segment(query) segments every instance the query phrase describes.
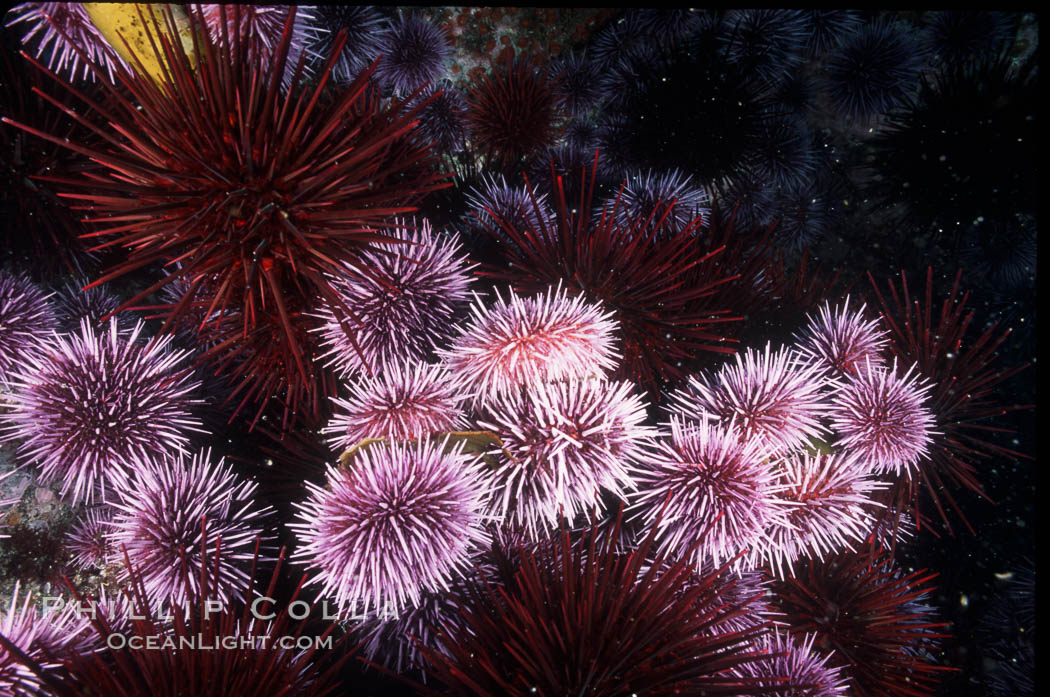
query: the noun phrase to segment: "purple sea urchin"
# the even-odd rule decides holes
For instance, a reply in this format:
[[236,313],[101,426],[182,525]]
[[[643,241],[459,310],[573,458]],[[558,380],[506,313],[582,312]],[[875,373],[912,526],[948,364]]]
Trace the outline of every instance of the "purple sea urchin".
[[[136,468],[126,487],[118,489],[120,501],[115,503],[109,538],[115,548],[126,551],[140,579],[148,600],[152,602],[170,602],[180,607],[200,595],[201,566],[207,564],[214,574],[208,593],[225,601],[239,596],[249,584],[257,540],[264,530],[271,510],[255,505],[256,482],[240,478],[223,459],[213,460],[209,449],[187,458],[181,455],[157,462],[143,463]],[[221,540],[222,555],[205,556],[206,534]],[[122,579],[130,580],[130,571],[125,567]]]
[[922,66],[922,53],[917,41],[903,25],[888,21],[876,21],[864,24],[844,38],[841,44],[827,55],[824,67],[823,81],[832,104],[846,118],[864,122],[901,104],[918,85],[919,72]]
[[523,298],[510,291],[506,301],[497,293],[496,301],[486,306],[479,299],[472,307],[473,318],[448,348],[439,352],[457,382],[472,395],[475,403],[496,399],[513,393],[519,385],[605,374],[615,368],[618,355],[613,348],[613,336],[616,326],[609,312],[603,312],[600,305],[587,303],[581,295],[570,299],[564,290],[550,287],[545,295]]
[[31,659],[38,662],[46,670],[55,667],[54,658],[59,651],[67,646],[82,642],[82,636],[87,628],[87,623],[74,616],[71,604],[61,611],[53,610],[42,613],[32,604],[32,593],[26,593],[20,604],[19,591],[20,586],[17,580],[6,611],[0,610],[0,636],[3,640],[0,644],[0,694],[16,696],[40,694],[42,685],[38,676],[27,668],[17,654],[13,654],[8,646],[8,642]]
[[[103,286],[94,286],[86,288],[87,282],[78,280],[67,284],[56,293],[54,298],[55,312],[59,330],[63,332],[72,332],[78,329],[82,319],[88,320],[92,326],[98,326],[104,318],[117,310],[122,301]],[[130,313],[117,316],[120,329],[130,328],[131,320]]]
[[500,461],[494,473],[502,493],[494,502],[494,511],[509,523],[523,526],[533,540],[556,528],[563,517],[572,523],[580,515],[590,521],[601,508],[603,490],[621,498],[634,486],[629,470],[642,454],[645,441],[653,431],[644,425],[645,405],[629,382],[609,382],[598,379],[569,379],[557,382],[529,381],[522,391],[511,391],[499,399],[489,401],[478,417],[478,425],[497,434],[503,446],[492,453]]
[[810,315],[805,329],[796,338],[800,352],[829,369],[834,375],[841,376],[856,374],[866,363],[879,368],[884,362],[880,352],[888,343],[885,330],[881,328],[878,319],[865,320],[864,304],[857,310],[850,310],[848,296],[844,303],[833,310],[827,301],[819,310],[817,315]]
[[748,348],[743,355],[735,354],[733,363],[727,363],[717,373],[690,378],[688,386],[673,393],[670,412],[695,421],[705,414],[732,422],[739,428],[743,439],[758,439],[771,454],[783,453],[803,445],[827,432],[820,419],[827,409],[821,391],[825,384],[823,369],[805,361],[793,349],[785,347],[771,353],[768,343],[763,353]]
[[764,559],[777,576],[783,577],[798,558],[817,557],[853,548],[854,543],[864,543],[875,523],[871,510],[877,505],[869,494],[888,485],[875,481],[867,462],[852,455],[796,453],[775,463],[776,505],[782,508],[784,516],[772,521],[765,534],[752,551],[752,560]]
[[84,570],[101,569],[111,562],[119,559],[119,554],[109,537],[112,516],[108,507],[95,507],[85,511],[82,518],[66,535],[66,546],[72,557],[71,561],[73,565]]
[[10,27],[20,23],[31,25],[22,38],[22,42],[54,72],[66,75],[74,79],[94,79],[95,75],[82,59],[85,55],[89,61],[104,67],[111,81],[116,65],[127,66],[117,53],[94,25],[82,2],[28,2],[15,6],[10,12],[10,18],[5,25]]
[[41,482],[61,484],[61,493],[71,495],[73,501],[93,501],[100,493],[105,499],[107,487],[125,483],[130,473],[144,463],[184,449],[190,432],[201,430],[201,421],[191,414],[197,382],[192,382],[190,369],[182,365],[188,353],[169,349],[170,337],[140,344],[141,322],[129,333],[120,333],[115,317],[100,334],[87,321],[81,323],[81,334],[55,335],[42,341],[43,356],[36,362],[22,362],[11,382],[19,397],[9,410],[0,413],[0,440],[19,440],[18,453],[23,460],[40,467]]
[[423,440],[413,443],[375,443],[357,450],[353,459],[346,467],[328,467],[326,487],[309,484],[310,497],[299,505],[298,520],[292,524],[301,542],[295,555],[316,572],[309,583],[321,585],[321,595],[333,598],[342,609],[353,614],[375,612],[395,617],[406,608],[419,606],[425,591],[447,590],[450,581],[466,568],[471,553],[489,540],[484,528],[492,487],[479,458],[465,454],[461,445]]
[[[688,228],[698,217],[703,221],[709,213],[709,201],[707,193],[703,188],[693,183],[690,176],[677,170],[655,173],[651,170],[644,174],[639,173],[628,178],[620,197],[620,205],[616,208],[621,226],[630,227],[637,220],[659,222],[662,231],[674,235],[678,231]],[[613,209],[616,202],[610,202],[608,208]]]
[[57,320],[50,302],[51,294],[46,294],[25,276],[0,269],[0,384],[7,383],[20,362],[35,362],[41,353],[40,340],[57,329]]
[[344,451],[368,438],[384,438],[390,440],[413,440],[433,434],[455,430],[462,427],[463,416],[460,403],[466,398],[455,389],[446,370],[442,366],[422,363],[391,362],[377,367],[374,376],[363,376],[350,386],[351,396],[346,399],[334,398],[336,413],[323,431],[330,446],[337,451]]
[[773,657],[771,661],[745,664],[734,671],[742,677],[764,679],[761,684],[772,691],[762,693],[771,697],[836,697],[846,694],[849,682],[841,668],[828,665],[830,655],[820,653],[813,647],[817,634],[807,634],[796,640],[790,633],[777,631],[766,635],[766,647]]
[[331,32],[322,39],[321,54],[326,55],[330,52],[327,44],[338,31],[345,31],[346,42],[336,61],[333,71],[333,78],[341,84],[349,84],[380,55],[382,39],[388,29],[388,20],[373,6],[332,4],[319,6],[318,11],[321,18],[329,27]]
[[744,438],[736,428],[703,420],[695,424],[671,418],[669,438],[661,439],[653,449],[642,457],[634,475],[638,493],[632,497],[632,507],[648,526],[655,528],[655,539],[661,554],[670,559],[677,559],[689,549],[692,555],[689,560],[697,569],[706,562],[717,565],[732,561],[740,568],[740,553],[758,541],[767,527],[777,518],[784,515],[775,498],[778,489],[773,470],[766,461],[767,453],[757,438]]
[[324,323],[320,330],[327,357],[343,377],[369,372],[384,364],[409,359],[422,360],[450,334],[450,322],[460,303],[465,303],[471,279],[469,265],[457,239],[434,232],[426,219],[420,224],[401,220],[385,233],[393,242],[376,244],[359,256],[369,271],[363,272],[346,266],[341,276],[332,278],[331,283],[344,305],[355,314],[347,317],[340,308],[327,303],[317,314]]
[[379,39],[379,53],[382,57],[375,71],[375,77],[397,95],[406,96],[439,76],[450,53],[450,46],[443,30],[417,13],[400,14]]
[[835,390],[829,412],[833,428],[839,436],[838,445],[863,460],[874,472],[908,472],[918,460],[927,456],[935,418],[925,404],[931,386],[922,382],[917,375],[913,375],[914,365],[902,376],[897,376],[896,359],[892,367],[877,367],[868,362],[853,375],[842,381]]

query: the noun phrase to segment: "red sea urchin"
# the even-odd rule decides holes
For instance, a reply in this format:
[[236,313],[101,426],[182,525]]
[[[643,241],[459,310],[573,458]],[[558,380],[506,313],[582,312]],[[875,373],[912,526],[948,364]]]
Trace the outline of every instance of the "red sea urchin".
[[622,340],[623,360],[617,375],[635,380],[651,391],[659,392],[665,380],[684,378],[688,371],[684,364],[706,351],[732,353],[732,340],[722,328],[740,319],[729,311],[752,298],[750,266],[763,255],[763,244],[748,244],[749,253],[743,258],[743,238],[735,233],[731,222],[698,236],[703,219],[696,217],[685,226],[668,232],[676,206],[663,206],[661,211],[625,221],[620,209],[625,207],[623,191],[596,214],[594,208],[599,160],[596,153],[590,168],[579,171],[579,200],[567,201],[564,179],[552,173],[554,216],[546,214],[533,187],[529,186],[529,210],[513,219],[497,218],[498,227],[486,226],[486,231],[500,241],[506,265],[489,269],[486,274],[511,283],[520,292],[537,292],[556,282],[613,311]]
[[[386,238],[374,231],[396,215],[414,210],[413,204],[425,193],[444,187],[444,176],[433,169],[436,156],[410,139],[416,110],[382,102],[368,86],[368,72],[334,96],[325,92],[342,41],[335,41],[332,58],[309,86],[297,72],[292,89],[282,91],[296,9],[291,7],[277,49],[265,56],[249,52],[246,43],[224,33],[210,39],[197,8],[189,11],[193,59],[177,36],[174,17],[167,13],[165,30],[142,21],[154,41],[155,59],[166,68],[158,76],[116,67],[117,85],[103,81],[104,100],[95,101],[55,76],[83,105],[66,113],[102,138],[99,146],[85,146],[21,123],[3,120],[95,161],[100,170],[90,178],[51,178],[66,190],[65,197],[89,205],[101,247],[124,247],[129,257],[109,270],[96,284],[160,262],[181,262],[181,267],[123,304],[127,308],[180,277],[190,281],[184,300],[169,312],[168,325],[176,324],[188,314],[198,288],[210,289],[209,313],[236,309],[238,321],[198,327],[215,345],[216,359],[235,355],[248,366],[237,374],[243,396],[264,403],[277,393],[285,403],[285,422],[299,407],[320,408],[319,378],[312,362],[316,348],[304,329],[305,313],[319,297],[344,307],[325,275],[359,267],[361,248]],[[240,6],[222,6],[236,21]]]
[[301,542],[295,555],[317,571],[309,583],[322,585],[321,595],[333,598],[342,610],[357,618],[372,611],[394,617],[407,607],[418,606],[425,591],[447,590],[450,580],[466,569],[472,551],[489,540],[483,527],[492,486],[479,458],[464,454],[462,444],[454,446],[438,441],[420,440],[414,443],[377,443],[358,449],[349,465],[328,468],[326,487],[309,484],[310,496],[299,508],[298,520],[292,524]]
[[[733,581],[723,568],[691,581],[693,571],[687,562],[670,563],[651,556],[652,536],[630,553],[619,550],[619,519],[615,525],[590,527],[575,543],[566,532],[531,549],[517,547],[518,563],[505,553],[497,556],[495,578],[474,579],[458,597],[457,627],[439,634],[440,649],[422,648],[428,676],[460,697],[502,697],[506,695],[646,695],[660,697],[683,694],[722,697],[764,694],[755,680],[734,675],[734,669],[770,660],[770,655],[757,647],[768,622],[737,630],[728,624],[745,611],[746,602],[720,603],[710,609],[699,609],[705,596],[723,593]],[[423,693],[430,695],[448,694],[433,687]]]
[[853,694],[859,697],[928,697],[935,694],[938,672],[952,669],[935,665],[932,656],[944,634],[939,632],[946,624],[933,621],[933,610],[922,602],[932,590],[930,582],[935,576],[924,569],[907,574],[898,569],[891,558],[883,556],[872,557],[866,552],[834,555],[822,561],[811,560],[796,572],[796,576],[776,584],[774,591],[779,610],[784,613],[791,632],[800,635],[816,632],[816,647],[834,650],[828,664],[842,667]]
[[41,482],[60,484],[63,495],[69,493],[74,501],[92,501],[101,494],[104,500],[108,488],[125,483],[128,477],[140,464],[184,449],[191,431],[201,431],[201,421],[191,414],[197,382],[193,382],[190,369],[181,365],[188,355],[185,351],[169,350],[170,338],[140,344],[141,322],[129,333],[119,333],[116,318],[111,319],[107,328],[98,334],[87,321],[83,321],[80,334],[55,335],[42,341],[42,358],[21,363],[11,383],[19,396],[9,409],[0,412],[0,440],[19,440],[18,456],[40,468]]
[[469,90],[467,97],[469,107],[467,116],[472,144],[484,154],[487,161],[498,168],[513,169],[529,157],[553,145],[559,129],[561,102],[547,68],[532,59],[519,57],[505,64],[496,66]]
[[935,315],[932,269],[928,269],[923,297],[911,297],[906,277],[902,272],[899,287],[892,281],[887,283],[889,293],[885,296],[873,277],[869,275],[890,338],[889,351],[905,364],[917,363],[918,375],[932,382],[927,404],[934,417],[934,434],[929,445],[929,458],[921,463],[916,476],[897,482],[893,506],[899,511],[906,506],[916,511],[915,521],[921,528],[922,518],[918,513],[918,493],[923,490],[930,496],[942,520],[951,529],[944,503],[948,504],[972,531],[947,485],[961,486],[987,498],[977,476],[977,464],[991,457],[1027,457],[990,439],[991,432],[1004,430],[985,422],[1010,410],[1029,408],[1025,405],[1003,405],[995,400],[995,388],[1028,366],[996,367],[997,350],[1010,334],[1010,329],[999,331],[996,323],[988,325],[979,334],[971,335],[969,331],[975,314],[965,308],[970,292],[960,292],[961,270],[954,276],[951,288]]

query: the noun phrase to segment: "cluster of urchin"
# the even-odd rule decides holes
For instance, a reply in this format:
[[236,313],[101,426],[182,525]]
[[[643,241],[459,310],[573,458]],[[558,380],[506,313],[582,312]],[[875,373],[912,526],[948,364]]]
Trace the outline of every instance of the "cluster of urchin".
[[[385,19],[371,7],[333,13],[347,31],[327,38],[319,10],[209,6],[192,12],[221,57],[253,64],[200,80],[179,61],[185,112],[176,111],[112,52],[78,53],[71,46],[105,46],[82,8],[27,2],[13,21],[45,17],[51,32],[37,39],[53,67],[95,78],[121,74],[143,105],[118,100],[117,130],[136,145],[117,156],[95,143],[87,151],[109,170],[84,184],[107,224],[143,215],[144,225],[111,229],[133,254],[111,277],[163,260],[174,270],[141,297],[167,286],[167,320],[197,326],[203,355],[231,378],[233,401],[284,399],[285,419],[307,403],[335,413],[320,431],[341,456],[299,500],[294,553],[321,599],[335,601],[349,627],[364,614],[369,653],[402,669],[423,668],[463,694],[531,691],[619,694],[624,685],[725,694],[790,688],[815,697],[915,683],[923,695],[933,683],[928,655],[940,637],[924,602],[929,578],[903,574],[888,557],[865,565],[861,546],[888,537],[882,491],[923,475],[935,430],[927,377],[892,351],[878,322],[848,304],[824,305],[790,346],[742,351],[715,370],[697,371],[694,360],[704,351],[731,352],[724,327],[768,292],[764,242],[733,237],[732,225],[711,225],[708,191],[677,169],[637,171],[602,207],[591,209],[600,162],[575,182],[553,177],[550,192],[488,180],[468,201],[476,224],[501,243],[513,285],[466,306],[474,268],[457,239],[401,205],[440,186],[430,149],[454,151],[471,135],[482,162],[496,170],[578,160],[579,151],[625,136],[613,117],[588,133],[587,116],[659,98],[654,66],[679,76],[698,67],[674,53],[687,35],[706,36],[728,75],[747,78],[735,122],[753,128],[733,152],[718,151],[722,192],[744,203],[734,220],[745,223],[773,196],[755,181],[773,181],[779,194],[814,201],[815,141],[798,114],[771,113],[754,92],[804,95],[793,74],[806,52],[828,53],[824,82],[836,106],[860,121],[905,99],[900,87],[918,72],[917,51],[901,28],[878,22],[862,29],[853,13],[734,11],[722,16],[639,10],[599,35],[589,60],[569,60],[549,70],[532,60],[513,60],[477,82],[466,100],[428,90],[450,54],[446,35],[420,14]],[[265,532],[272,510],[256,503],[258,485],[203,447],[201,380],[169,336],[98,319],[125,307],[99,292],[69,294],[58,307],[27,278],[0,275],[0,424],[22,461],[73,502],[91,504],[68,543],[78,565],[105,567],[127,554],[120,580],[142,591],[146,603],[246,602],[256,563],[284,560]],[[39,619],[15,597],[0,633],[32,660],[68,649],[82,628],[63,618]],[[277,112],[224,114],[222,128],[203,128],[191,157],[158,157],[149,143],[213,124],[195,105],[242,89]],[[351,83],[350,94],[306,118],[291,96],[327,40],[337,51],[320,75]],[[224,183],[254,168],[260,152],[273,157],[272,190],[226,186],[204,206],[195,198],[217,170]],[[40,674],[22,669],[5,643],[0,656],[0,687],[32,685]],[[777,579],[790,632],[770,634],[765,573]],[[826,619],[829,606],[852,603],[849,611],[879,610],[890,619],[847,625]],[[670,379],[684,377],[662,406],[666,422],[654,427],[647,411]],[[610,148],[614,168],[631,164],[632,141]],[[592,95],[580,74],[597,65],[607,73]],[[253,243],[224,245],[238,229]],[[166,113],[176,112],[180,129],[164,129]],[[493,680],[486,688],[469,678],[471,669]],[[179,196],[156,193],[176,180]],[[206,219],[202,235],[185,223]]]

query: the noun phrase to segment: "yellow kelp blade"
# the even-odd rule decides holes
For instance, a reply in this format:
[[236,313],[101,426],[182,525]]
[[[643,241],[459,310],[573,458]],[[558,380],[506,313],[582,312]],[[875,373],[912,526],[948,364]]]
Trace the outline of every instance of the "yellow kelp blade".
[[[192,65],[196,65],[192,34],[192,24],[183,7],[179,5],[127,3],[84,3],[84,7],[93,23],[106,40],[129,65],[136,67],[140,64],[155,81],[163,81],[163,72],[157,52],[161,50],[157,37],[169,33],[169,24],[165,14],[170,13],[183,48]],[[150,41],[151,35],[157,46],[156,51]],[[143,27],[143,20],[149,25]]]

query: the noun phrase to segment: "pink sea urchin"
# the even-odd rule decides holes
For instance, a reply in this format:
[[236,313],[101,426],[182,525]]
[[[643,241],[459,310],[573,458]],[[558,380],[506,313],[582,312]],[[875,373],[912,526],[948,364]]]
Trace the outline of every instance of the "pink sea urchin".
[[188,352],[169,349],[170,337],[144,344],[138,341],[143,328],[141,321],[131,332],[119,333],[116,318],[111,319],[107,328],[98,334],[87,320],[81,324],[81,334],[57,335],[40,340],[44,355],[37,361],[23,361],[11,382],[18,396],[10,409],[0,413],[0,440],[19,440],[18,453],[23,460],[40,467],[40,479],[46,484],[60,482],[62,494],[70,494],[75,502],[95,500],[98,489],[121,484],[139,464],[185,448],[191,431],[201,431],[201,421],[190,413],[195,401],[191,395],[199,383],[192,382],[190,369],[182,365]]
[[854,542],[864,542],[875,522],[871,512],[876,505],[870,494],[885,486],[874,480],[866,463],[853,455],[796,453],[776,463],[778,490],[775,497],[786,515],[771,525],[766,535],[752,551],[752,559],[764,558],[779,577],[800,557],[822,557],[826,554],[851,549]]
[[799,348],[802,353],[828,368],[836,375],[854,374],[867,362],[880,367],[883,361],[880,354],[881,349],[888,343],[885,330],[881,329],[878,320],[865,320],[863,304],[858,310],[850,310],[848,296],[842,305],[833,310],[828,302],[822,306],[816,316],[810,316],[807,326],[798,339]]
[[56,318],[49,302],[50,295],[46,294],[23,275],[0,270],[0,383],[6,382],[12,370],[20,360],[35,360],[40,351],[40,338],[49,334],[57,328]]
[[793,350],[786,347],[771,353],[768,343],[764,352],[749,350],[734,356],[735,362],[724,366],[716,374],[690,378],[688,387],[672,394],[671,413],[694,420],[706,414],[735,423],[741,430],[741,436],[746,439],[757,438],[773,455],[797,448],[818,437],[826,430],[819,420],[826,410],[821,391],[826,382],[821,368],[805,361]]
[[[270,509],[256,506],[253,499],[258,484],[241,478],[221,458],[214,462],[208,449],[188,458],[181,456],[163,461],[143,463],[136,467],[128,487],[119,490],[120,502],[115,503],[109,538],[116,549],[126,550],[150,602],[171,602],[181,607],[188,599],[200,597],[201,565],[207,563],[215,575],[209,593],[224,600],[235,597],[247,587],[257,539],[262,533]],[[221,555],[204,554],[203,543],[208,539],[221,539]],[[128,581],[130,572],[124,567],[123,578]]]
[[660,554],[675,560],[684,550],[693,549],[691,562],[699,569],[705,561],[718,565],[733,560],[741,551],[757,542],[770,524],[783,515],[774,498],[777,491],[773,470],[766,461],[767,453],[756,438],[746,438],[734,427],[704,420],[694,423],[671,417],[669,435],[643,456],[635,474],[638,493],[632,497],[632,506],[647,526],[656,526],[656,540]]
[[616,366],[618,355],[613,348],[613,336],[616,326],[611,312],[603,312],[600,305],[588,303],[580,296],[570,299],[562,288],[551,288],[544,294],[525,299],[510,291],[506,302],[498,293],[495,302],[486,306],[478,300],[472,307],[473,318],[449,348],[439,353],[459,384],[473,394],[475,404],[512,394],[520,385],[605,374]]
[[562,515],[572,522],[579,513],[589,517],[601,507],[603,489],[621,497],[633,486],[629,469],[641,455],[644,442],[653,433],[645,424],[645,404],[630,382],[609,382],[597,379],[582,379],[548,383],[536,382],[487,404],[478,418],[478,426],[498,434],[503,446],[492,454],[500,460],[496,475],[503,493],[494,503],[496,511],[510,523],[523,525],[532,539],[557,527]]
[[895,359],[892,369],[877,367],[868,362],[853,376],[846,380],[835,392],[830,409],[832,424],[839,436],[838,445],[861,458],[873,471],[901,473],[908,470],[921,458],[926,456],[934,421],[932,414],[925,404],[930,385],[923,385],[917,375],[913,375],[914,365],[903,376],[897,377],[897,365]]
[[338,451],[345,450],[367,438],[384,438],[392,440],[411,440],[440,432],[455,430],[462,425],[461,395],[453,386],[446,370],[441,366],[422,363],[391,362],[380,366],[372,377],[362,377],[350,386],[351,396],[346,399],[333,399],[337,412],[323,431],[331,447]]
[[449,582],[466,568],[472,550],[488,542],[484,527],[491,485],[479,459],[465,454],[461,445],[421,440],[414,443],[377,443],[358,450],[346,467],[328,467],[326,487],[309,484],[310,497],[300,505],[299,519],[291,525],[301,542],[295,555],[316,571],[309,583],[320,584],[324,596],[332,597],[339,606],[353,614],[377,612],[395,616],[408,607],[418,607],[425,591],[448,590]]
[[432,348],[447,339],[455,311],[467,301],[471,267],[456,238],[433,232],[425,218],[421,223],[401,221],[382,235],[401,241],[374,244],[360,254],[360,261],[356,267],[346,267],[342,277],[332,279],[332,287],[355,316],[349,318],[340,310],[327,305],[320,310],[322,345],[328,349],[324,355],[343,377],[372,370],[383,364],[406,359],[425,359]]

